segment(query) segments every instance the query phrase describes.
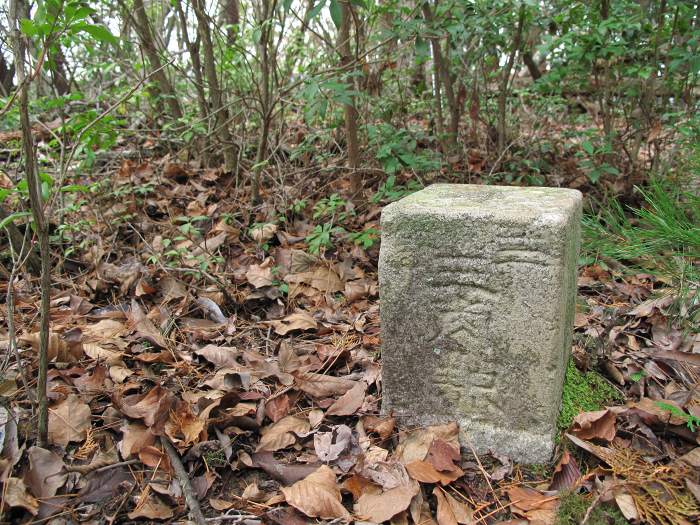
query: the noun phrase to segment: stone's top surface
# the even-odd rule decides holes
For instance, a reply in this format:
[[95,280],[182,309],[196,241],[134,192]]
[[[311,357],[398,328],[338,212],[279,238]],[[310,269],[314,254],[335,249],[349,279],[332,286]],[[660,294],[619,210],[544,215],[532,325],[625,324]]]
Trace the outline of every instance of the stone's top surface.
[[393,215],[414,215],[431,214],[453,216],[478,216],[501,217],[519,221],[531,221],[535,219],[548,219],[554,222],[565,221],[572,209],[577,209],[580,205],[583,196],[578,190],[544,187],[522,187],[457,184],[434,184],[386,207],[383,212],[383,216],[390,220]]

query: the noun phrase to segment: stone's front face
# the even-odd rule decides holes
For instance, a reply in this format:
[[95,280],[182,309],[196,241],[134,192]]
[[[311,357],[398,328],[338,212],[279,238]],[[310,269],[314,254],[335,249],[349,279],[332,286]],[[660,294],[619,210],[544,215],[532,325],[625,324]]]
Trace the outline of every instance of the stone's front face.
[[528,464],[550,461],[566,366],[570,350],[576,286],[576,264],[580,233],[581,195],[577,190],[441,184],[433,185],[386,207],[381,214],[382,235],[379,268],[383,373],[383,412],[393,412],[404,424],[425,425],[457,420],[465,446],[468,442],[480,453],[491,451]]

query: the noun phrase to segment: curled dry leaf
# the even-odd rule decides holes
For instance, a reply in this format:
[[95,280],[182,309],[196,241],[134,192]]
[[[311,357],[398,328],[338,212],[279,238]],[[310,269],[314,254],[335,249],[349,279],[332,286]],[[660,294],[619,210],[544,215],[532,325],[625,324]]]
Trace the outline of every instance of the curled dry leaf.
[[557,496],[548,496],[536,490],[526,486],[513,486],[506,490],[513,506],[523,511],[542,510],[551,510],[555,509],[558,503]]
[[316,398],[324,398],[331,397],[343,394],[352,388],[356,383],[355,381],[333,376],[308,372],[302,372],[294,374],[296,387],[302,391]]
[[10,477],[4,481],[4,492],[3,497],[5,505],[11,508],[15,508],[18,507],[23,508],[36,517],[39,509],[39,503],[32,495],[28,493],[27,488],[23,480],[18,478]]
[[290,397],[286,394],[281,394],[269,400],[265,403],[265,414],[273,423],[278,421],[289,413],[290,407]]
[[274,278],[271,269],[271,265],[267,262],[272,260],[268,258],[262,265],[251,265],[246,274],[246,278],[250,284],[256,288],[260,288],[272,285]]
[[269,476],[287,486],[305,478],[319,468],[319,464],[289,464],[275,459],[272,452],[259,452],[252,455],[253,466],[264,470]]
[[473,523],[473,513],[465,503],[459,501],[437,486],[433,489],[433,494],[436,498],[437,502],[437,508],[436,517],[439,525],[457,525],[462,524],[464,525]]
[[132,299],[130,312],[129,313],[129,319],[133,329],[139,336],[156,346],[162,348],[166,348],[167,344],[161,332],[156,328],[135,299]]
[[317,328],[317,323],[314,319],[308,312],[302,310],[298,310],[280,320],[267,321],[267,323],[272,326],[275,332],[279,335],[285,335],[290,332],[296,330],[312,330]]
[[[59,334],[51,332],[49,335],[48,348],[48,359],[52,362],[70,363],[77,362],[84,354],[81,343],[70,344],[62,338]],[[40,345],[40,335],[38,331],[30,334],[19,337],[20,341],[30,344],[33,350],[38,354]]]
[[686,419],[678,414],[684,410],[674,401],[661,399],[655,400],[646,397],[637,402],[632,404],[631,406],[656,417],[661,423],[675,425],[682,425],[686,424]]
[[169,416],[169,413],[175,401],[174,395],[158,385],[145,394],[139,394],[124,396],[118,391],[113,394],[113,402],[115,407],[128,417],[136,419],[142,419],[144,423],[147,427],[151,427],[156,435],[160,435],[164,425]]
[[155,446],[145,446],[140,449],[138,455],[140,461],[145,465],[151,468],[170,473],[173,472],[169,457],[165,452]]
[[87,431],[91,426],[91,411],[89,406],[85,403],[81,401],[77,395],[71,394],[64,400],[55,405],[49,409],[48,436],[50,442],[65,448],[69,442],[79,442],[85,439]]
[[630,494],[620,491],[615,493],[614,497],[617,504],[624,517],[631,522],[637,522],[639,519],[639,514],[634,499]]
[[581,473],[577,464],[574,458],[569,452],[565,450],[559,462],[555,468],[551,483],[550,482],[549,490],[568,490],[577,485],[581,477]]
[[174,410],[170,411],[169,417],[164,427],[166,434],[178,448],[184,448],[196,443],[201,440],[206,440],[205,425],[205,421],[193,413],[188,403],[178,401]]
[[203,357],[211,363],[219,367],[234,367],[238,365],[237,358],[241,353],[234,347],[225,347],[209,344],[195,351],[194,353]]
[[253,227],[250,231],[250,235],[256,242],[261,243],[265,242],[271,239],[277,231],[278,226],[273,223],[266,223]]
[[285,487],[281,489],[288,503],[309,517],[315,517],[325,519],[339,519],[350,520],[350,514],[341,503],[341,495],[333,471],[327,466],[323,465],[314,472],[302,480],[295,483],[290,487]]
[[361,418],[365,429],[370,432],[373,432],[378,434],[382,440],[388,439],[393,433],[396,425],[396,421],[394,417],[385,417],[381,418],[376,416],[369,415]]
[[394,456],[400,460],[403,464],[407,464],[417,460],[421,461],[424,460],[435,438],[441,439],[459,449],[459,428],[456,423],[452,422],[447,424],[426,427],[402,434],[400,437],[400,442],[395,451]]
[[328,409],[326,413],[328,415],[344,416],[353,415],[361,408],[364,401],[366,389],[366,384],[363,382],[358,382],[353,385],[354,386],[334,402]]
[[454,471],[461,469],[454,463],[460,461],[461,457],[459,448],[448,442],[439,438],[433,440],[428,452],[425,461],[429,463],[438,471]]
[[459,467],[455,466],[453,470],[447,471],[437,471],[432,464],[426,461],[415,461],[406,465],[406,469],[411,477],[416,480],[425,483],[439,483],[443,485],[448,485],[463,475],[464,473]]
[[328,432],[317,432],[314,436],[314,447],[316,454],[321,461],[326,462],[332,462],[339,458],[351,445],[352,431],[347,425],[338,425],[333,427],[332,431]]
[[134,510],[128,513],[128,518],[134,520],[134,519],[143,518],[153,520],[164,520],[172,518],[174,514],[170,506],[166,505],[156,496],[149,492],[146,492],[139,497],[139,500]]
[[615,438],[616,432],[616,415],[608,409],[599,411],[581,413],[576,416],[572,424],[571,433],[582,439],[588,440],[593,439],[598,439],[610,442]]
[[411,480],[406,483],[398,486],[378,493],[374,491],[368,491],[361,495],[354,507],[354,513],[362,519],[377,523],[381,523],[408,509],[412,500],[420,490],[419,484]]
[[276,451],[293,445],[296,441],[296,435],[309,433],[310,427],[308,419],[294,416],[287,416],[270,426],[261,430],[262,436],[256,451]]
[[122,458],[127,459],[133,454],[138,454],[143,447],[154,445],[156,437],[149,428],[139,422],[133,422],[123,421],[120,430],[123,436],[121,441],[117,445]]
[[41,500],[55,496],[59,488],[64,485],[67,479],[67,473],[64,472],[65,466],[61,458],[56,454],[48,450],[35,446],[28,449],[28,454],[30,465],[29,469],[24,476],[24,480],[35,496]]

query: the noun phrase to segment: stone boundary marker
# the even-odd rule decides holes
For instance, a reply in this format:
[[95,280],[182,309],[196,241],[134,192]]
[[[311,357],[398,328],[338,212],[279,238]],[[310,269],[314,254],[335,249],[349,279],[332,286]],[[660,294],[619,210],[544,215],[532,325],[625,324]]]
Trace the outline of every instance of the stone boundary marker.
[[425,425],[457,421],[463,446],[469,442],[479,453],[494,452],[524,463],[542,463],[551,459],[566,367],[570,351],[576,289],[576,266],[580,238],[581,192],[565,189],[436,184],[387,206],[383,211],[379,272],[383,375],[383,413],[393,412],[404,425]]

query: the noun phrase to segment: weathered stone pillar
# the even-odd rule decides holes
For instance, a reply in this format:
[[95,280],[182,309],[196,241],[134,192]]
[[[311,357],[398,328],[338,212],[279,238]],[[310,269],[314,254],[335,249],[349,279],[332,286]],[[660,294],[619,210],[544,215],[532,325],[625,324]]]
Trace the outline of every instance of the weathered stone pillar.
[[457,420],[464,445],[467,439],[480,454],[489,450],[529,464],[549,461],[552,452],[564,377],[571,344],[582,197],[579,191],[562,189],[436,184],[387,206],[381,214],[382,235],[379,268],[383,374],[383,412],[392,412],[406,425],[424,425]]

